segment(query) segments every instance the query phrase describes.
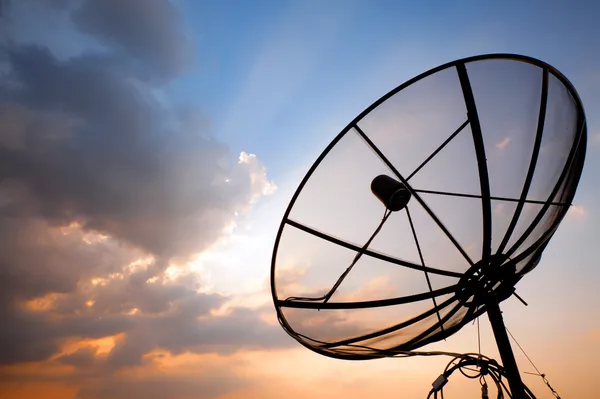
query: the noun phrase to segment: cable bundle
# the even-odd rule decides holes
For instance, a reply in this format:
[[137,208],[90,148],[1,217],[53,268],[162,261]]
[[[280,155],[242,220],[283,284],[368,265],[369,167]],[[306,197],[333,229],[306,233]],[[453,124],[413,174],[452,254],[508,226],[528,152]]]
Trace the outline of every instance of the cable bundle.
[[[458,370],[461,374],[470,379],[478,379],[481,385],[482,393],[482,399],[489,399],[487,376],[495,384],[497,392],[497,399],[512,398],[510,391],[505,383],[506,379],[506,372],[504,368],[498,364],[495,360],[482,355],[467,354],[456,356],[449,362],[444,371],[434,382],[432,388],[427,397],[429,399],[437,399],[439,393],[441,399],[444,398],[443,390],[451,374]],[[533,393],[523,384],[524,391],[527,399],[535,399]]]

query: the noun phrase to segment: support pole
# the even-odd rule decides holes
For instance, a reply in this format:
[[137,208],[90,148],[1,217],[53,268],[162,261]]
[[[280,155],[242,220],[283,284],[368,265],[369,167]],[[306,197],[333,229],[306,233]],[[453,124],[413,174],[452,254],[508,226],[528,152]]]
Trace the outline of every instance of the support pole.
[[502,364],[507,373],[507,377],[511,393],[513,399],[526,399],[524,387],[519,372],[506,330],[499,304],[494,302],[486,305],[488,315],[497,344],[498,349],[502,360]]

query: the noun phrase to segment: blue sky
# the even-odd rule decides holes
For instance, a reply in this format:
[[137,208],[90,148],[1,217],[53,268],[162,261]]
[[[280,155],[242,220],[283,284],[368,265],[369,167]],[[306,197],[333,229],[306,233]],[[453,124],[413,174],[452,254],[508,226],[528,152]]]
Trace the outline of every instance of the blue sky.
[[[571,4],[564,2],[535,3],[507,2],[483,7],[476,2],[421,2],[417,3],[340,1],[267,2],[211,2],[179,1],[187,26],[197,39],[196,70],[174,84],[171,93],[175,99],[182,99],[198,104],[209,116],[214,133],[235,147],[258,153],[276,178],[290,161],[303,161],[303,154],[320,148],[363,109],[387,91],[423,71],[454,59],[487,52],[513,52],[540,58],[561,70],[574,82],[587,108],[599,105],[590,86],[597,88],[599,57],[596,50],[599,41],[593,18],[594,2]],[[588,116],[592,128],[595,123],[593,114]]]

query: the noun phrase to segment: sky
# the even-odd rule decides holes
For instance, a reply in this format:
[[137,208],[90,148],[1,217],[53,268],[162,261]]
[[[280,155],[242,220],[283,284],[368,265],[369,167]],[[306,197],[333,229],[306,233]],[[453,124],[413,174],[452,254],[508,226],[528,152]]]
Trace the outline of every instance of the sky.
[[[482,53],[510,52],[532,56],[553,65],[570,79],[583,101],[588,123],[588,155],[574,203],[546,250],[540,264],[518,284],[518,293],[530,304],[526,307],[513,297],[502,303],[506,324],[561,397],[598,398],[596,362],[600,349],[600,273],[595,262],[599,221],[597,175],[600,146],[600,32],[596,20],[598,5],[591,1],[509,2],[483,5],[479,2],[305,1],[83,0],[0,0],[0,381],[1,398],[118,399],[135,397],[180,399],[307,398],[424,398],[449,358],[416,358],[352,362],[326,358],[304,348],[285,333],[277,323],[269,286],[271,257],[278,226],[295,189],[321,151],[352,119],[385,93],[423,71],[452,60]],[[469,353],[477,349],[477,328],[470,324],[450,338],[426,348]],[[453,374],[446,397],[478,394],[480,385]],[[482,353],[498,358],[487,318],[481,317]],[[523,375],[538,398],[553,397],[538,376]],[[521,371],[534,371],[524,355],[514,348]]]

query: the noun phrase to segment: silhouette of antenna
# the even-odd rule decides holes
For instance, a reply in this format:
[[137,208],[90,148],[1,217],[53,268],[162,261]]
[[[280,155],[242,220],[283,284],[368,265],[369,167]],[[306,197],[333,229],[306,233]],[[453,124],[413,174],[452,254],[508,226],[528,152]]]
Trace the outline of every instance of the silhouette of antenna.
[[[271,274],[272,294],[279,321],[286,332],[304,346],[320,354],[341,359],[361,359],[446,354],[458,360],[434,383],[433,396],[444,387],[451,370],[477,364],[481,378],[491,375],[501,393],[504,388],[515,399],[535,397],[522,382],[498,304],[513,295],[525,303],[514,291],[518,281],[538,265],[544,250],[571,205],[584,164],[586,143],[586,121],[581,101],[572,84],[555,68],[537,59],[513,54],[490,54],[453,61],[430,70],[393,89],[355,118],[325,149],[302,180],[283,217],[274,246]],[[502,366],[481,355],[416,351],[425,345],[444,339],[487,312],[501,356]],[[482,384],[482,396],[487,397],[487,385]],[[509,390],[501,378],[508,379]]]

